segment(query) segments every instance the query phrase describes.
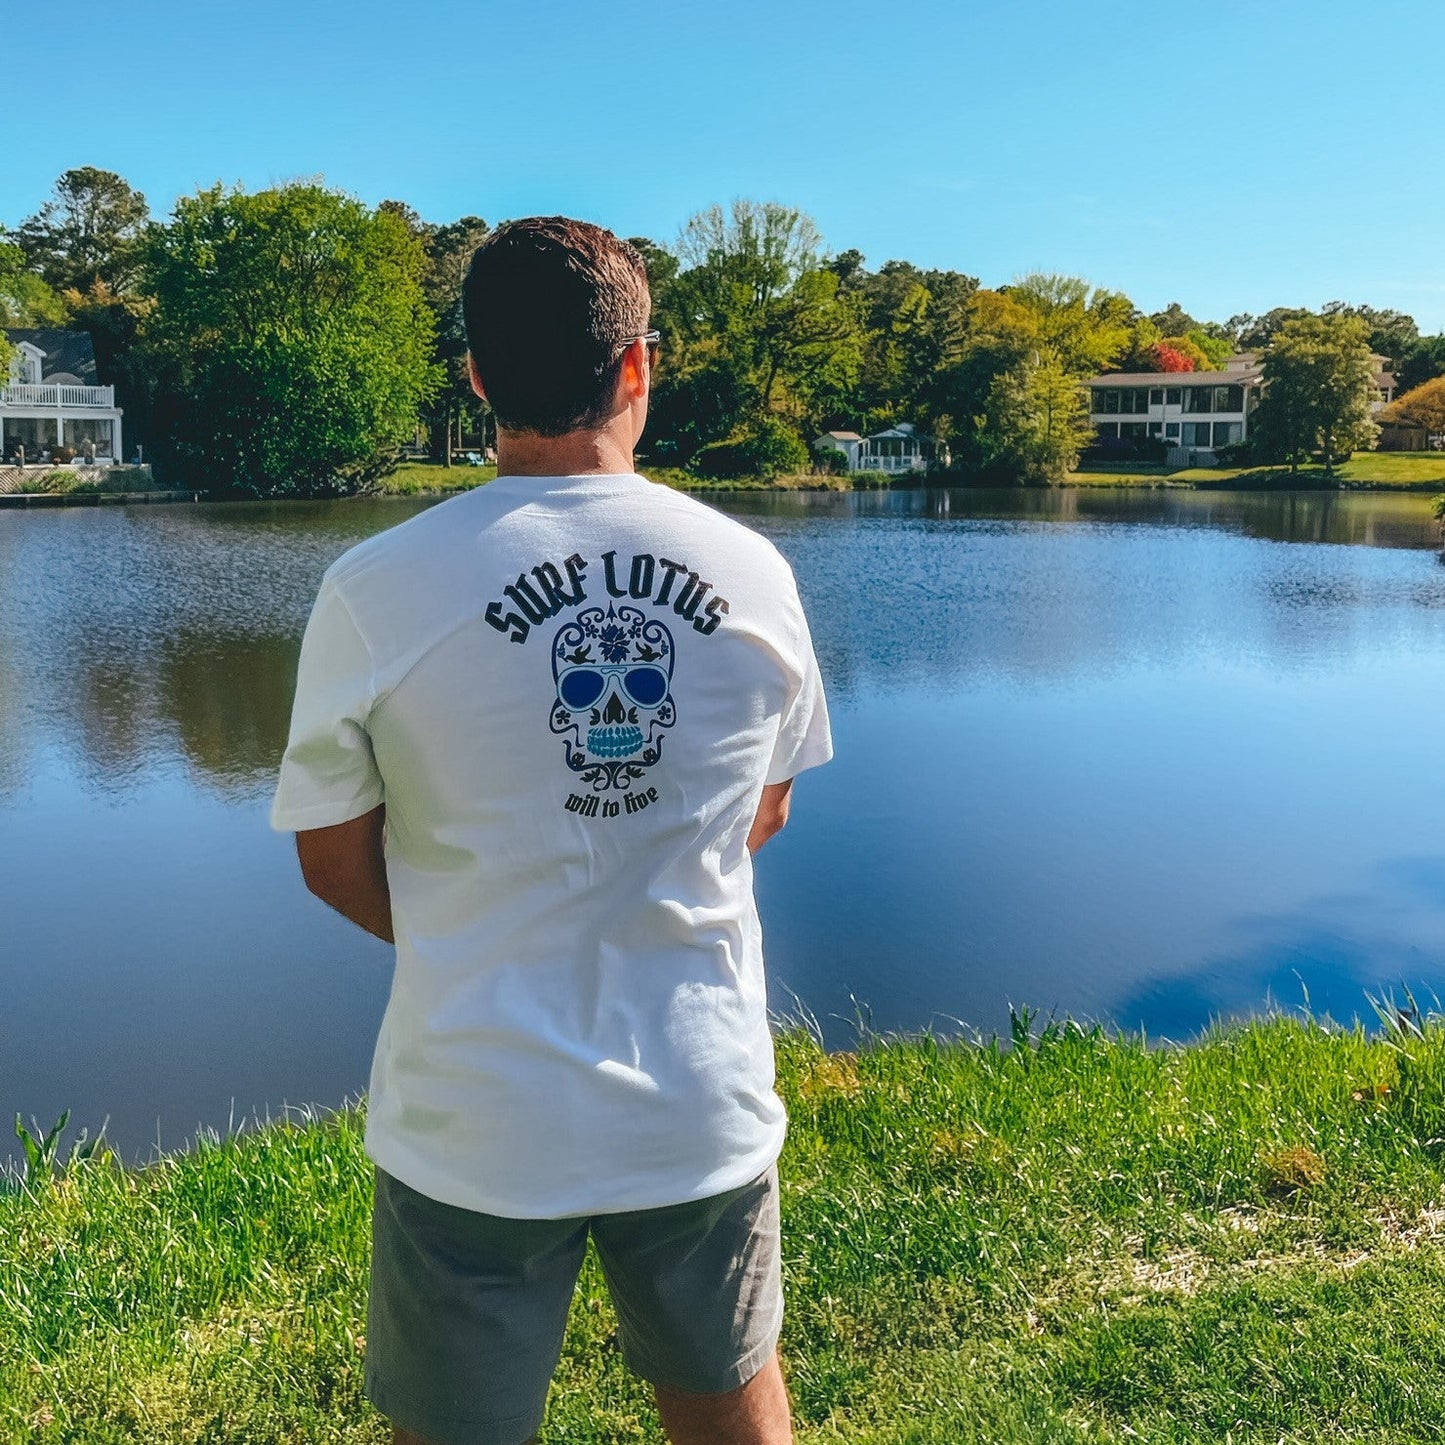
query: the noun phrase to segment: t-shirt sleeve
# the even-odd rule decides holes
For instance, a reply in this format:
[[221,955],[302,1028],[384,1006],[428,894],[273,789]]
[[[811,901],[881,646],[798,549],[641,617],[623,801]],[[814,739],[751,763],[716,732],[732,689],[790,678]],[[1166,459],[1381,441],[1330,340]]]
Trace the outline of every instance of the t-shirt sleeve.
[[806,619],[799,604],[797,611],[797,647],[798,675],[783,714],[777,739],[765,781],[769,785],[785,782],[808,769],[828,762],[833,756],[830,725],[823,685]]
[[383,801],[383,785],[373,754],[367,721],[376,693],[371,655],[343,598],[329,579],[323,581],[304,634],[289,735],[270,816],[271,827],[279,831],[298,831],[335,825],[363,815]]

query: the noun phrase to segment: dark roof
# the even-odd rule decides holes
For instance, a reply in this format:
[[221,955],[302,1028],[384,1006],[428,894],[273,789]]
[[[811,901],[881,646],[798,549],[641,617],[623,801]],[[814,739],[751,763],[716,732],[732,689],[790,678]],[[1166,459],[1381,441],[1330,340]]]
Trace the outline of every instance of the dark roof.
[[57,374],[73,375],[81,385],[98,385],[98,379],[91,334],[83,331],[49,328],[7,328],[5,334],[12,344],[27,342],[43,351],[42,382]]
[[1262,372],[1258,367],[1240,371],[1109,373],[1092,378],[1090,384],[1096,386],[1148,385],[1153,386],[1252,384],[1260,380]]

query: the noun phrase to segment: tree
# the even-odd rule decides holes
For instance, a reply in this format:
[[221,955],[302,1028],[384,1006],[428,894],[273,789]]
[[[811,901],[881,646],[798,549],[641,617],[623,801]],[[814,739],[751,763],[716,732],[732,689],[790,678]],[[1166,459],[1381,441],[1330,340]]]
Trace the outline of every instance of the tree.
[[974,419],[984,468],[1027,482],[1056,482],[1076,465],[1080,451],[1093,439],[1084,392],[1077,379],[1054,352],[1044,348],[1034,357],[994,377],[983,413]]
[[214,187],[178,201],[170,224],[154,229],[144,255],[145,279],[157,302],[149,337],[164,382],[170,460],[201,485],[233,488],[258,495],[312,495],[354,490],[395,462],[395,447],[412,429],[418,408],[437,384],[430,361],[432,322],[422,290],[426,256],[402,219],[315,183],[296,183],[251,194]]
[[73,289],[85,293],[98,280],[115,293],[124,292],[134,280],[142,237],[149,218],[146,199],[117,174],[90,166],[65,171],[56,183],[53,197],[19,227],[18,241],[30,265],[54,291]]
[[679,259],[664,247],[646,237],[629,237],[629,242],[642,255],[646,269],[650,293],[655,307],[663,301],[668,287],[677,276],[680,264]]
[[1127,353],[1138,314],[1126,295],[1091,288],[1086,280],[1061,275],[1034,273],[1006,287],[1007,294],[1037,315],[1040,340],[1055,353],[1058,363],[1068,371],[1081,377],[1096,374],[1114,365]]
[[1397,357],[1396,376],[1397,384],[1401,391],[1410,390],[1438,376],[1445,375],[1445,334],[1420,338],[1403,360]]
[[1420,341],[1418,326],[1413,317],[1391,309],[1378,310],[1366,305],[1353,306],[1341,301],[1331,301],[1321,309],[1324,316],[1344,315],[1357,317],[1364,322],[1368,330],[1367,343],[1374,352],[1384,356],[1397,366],[1403,362]]
[[4,234],[0,232],[0,327],[58,326],[64,323],[66,312],[64,302],[41,277],[28,269],[24,253],[20,247],[4,239]]
[[1366,323],[1357,316],[1338,314],[1327,316],[1307,316],[1282,321],[1264,357],[1263,395],[1255,416],[1255,440],[1258,448],[1275,454],[1296,472],[1300,458],[1315,449],[1322,452],[1326,476],[1332,475],[1335,460],[1372,441],[1378,432],[1370,413],[1375,391],[1373,362]]
[[1162,311],[1154,313],[1148,318],[1158,329],[1161,335],[1185,335],[1200,324],[1176,302],[1172,302]]
[[666,358],[654,391],[654,441],[659,454],[685,460],[702,444],[773,414],[799,426],[814,416],[825,401],[857,383],[862,333],[858,305],[850,293],[840,294],[839,276],[821,263],[821,240],[811,219],[800,211],[770,203],[738,201],[726,212],[716,206],[691,218],[678,242],[679,273],[667,286],[656,316],[668,339]]
[[1383,422],[1397,422],[1424,427],[1428,434],[1445,434],[1445,375],[1433,379],[1400,395],[1396,400],[1382,409],[1377,418]]
[[867,272],[861,254],[851,251],[828,265],[840,278],[840,294],[859,304],[863,333],[857,386],[832,397],[826,424],[855,424],[867,429],[906,418],[940,436],[947,426],[946,407],[939,407],[936,392],[940,373],[960,360],[968,327],[968,302],[979,287],[976,278],[954,271],[924,271],[907,262],[890,260],[875,273]]
[[138,290],[117,296],[103,281],[98,280],[84,293],[71,289],[63,297],[68,316],[66,324],[91,335],[99,382],[115,386],[117,401],[125,409],[125,437],[129,446],[141,445],[149,455],[154,452],[157,387],[152,367],[156,358],[146,344],[145,327],[156,303]]
[[1311,315],[1305,308],[1273,308],[1262,317],[1241,316],[1232,319],[1241,322],[1241,329],[1237,343],[1241,348],[1252,349],[1267,347],[1284,324],[1289,321],[1307,318]]
[[1222,370],[1235,349],[1233,341],[1225,332],[1224,328],[1212,323],[1197,325],[1183,333],[1185,339],[1203,355],[1206,364],[1199,369]]
[[438,389],[423,410],[430,429],[432,454],[446,465],[451,466],[453,422],[459,418],[480,424],[487,409],[471,388],[461,291],[472,256],[491,231],[486,221],[477,216],[467,216],[443,225],[426,225],[417,218],[412,229],[425,251],[426,265],[422,278],[423,293],[434,323],[433,361],[440,374]]
[[1201,369],[1198,363],[1198,358],[1188,350],[1176,344],[1182,338],[1176,338],[1172,341],[1164,339],[1153,345],[1146,354],[1147,359],[1153,363],[1145,369],[1171,373],[1192,372]]
[[746,426],[727,439],[701,448],[691,465],[699,475],[721,479],[754,476],[770,478],[781,473],[794,473],[806,470],[811,460],[807,447],[792,429],[776,418],[764,417]]

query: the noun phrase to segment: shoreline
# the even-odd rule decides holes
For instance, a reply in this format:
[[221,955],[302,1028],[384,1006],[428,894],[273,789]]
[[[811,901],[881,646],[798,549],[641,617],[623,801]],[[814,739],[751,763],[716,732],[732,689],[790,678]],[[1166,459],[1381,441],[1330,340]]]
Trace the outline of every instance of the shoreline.
[[[828,477],[812,474],[795,474],[775,478],[745,477],[724,482],[694,477],[676,468],[640,466],[640,473],[660,485],[694,494],[843,494],[898,491],[989,490],[1026,492],[1077,489],[1226,491],[1239,492],[1385,492],[1430,498],[1445,493],[1445,455],[1370,453],[1342,464],[1333,478],[1325,478],[1321,467],[1306,467],[1291,475],[1286,468],[1195,468],[1169,472],[1161,469],[1085,468],[1055,482],[1011,485],[957,478],[926,480],[922,475],[896,478],[870,473]],[[408,463],[370,490],[339,497],[260,497],[217,495],[196,487],[106,491],[92,490],[0,493],[0,509],[192,502],[344,501],[356,498],[445,498],[484,485],[496,475],[492,466],[472,470]],[[427,485],[434,480],[448,480],[448,473],[456,479],[449,485]]]
[[[1383,1034],[1280,1014],[1213,1030],[1188,1043],[1155,1047],[1141,1037],[1019,1019],[1012,1039],[866,1038],[855,1052],[828,1054],[798,1026],[778,1033],[779,1086],[792,1119],[781,1165],[788,1312],[782,1341],[801,1445],[841,1440],[870,1445],[993,1439],[1041,1444],[1196,1439],[1426,1442],[1445,1428],[1445,1156],[1445,1022],[1382,1009]],[[363,1151],[364,1099],[333,1113],[279,1120],[128,1172],[92,1158],[33,1194],[0,1197],[0,1441],[33,1442],[379,1440],[382,1421],[361,1398],[372,1166]],[[595,1262],[583,1274],[547,1416],[546,1438],[601,1443],[656,1438],[651,1401],[611,1346],[615,1324]]]
[[[1383,493],[1418,497],[1428,501],[1445,491],[1445,480],[1420,483],[1381,481],[1352,481],[1324,484],[1305,479],[1292,483],[1239,485],[1229,478],[1218,481],[1175,481],[1166,477],[1114,478],[1077,474],[1061,482],[1036,485],[1004,485],[969,483],[876,487],[804,486],[744,480],[735,485],[658,483],[692,494],[849,495],[855,494],[948,491],[1000,491],[1014,493],[1084,490],[1228,492],[1266,495],[1272,493]],[[194,489],[167,489],[148,492],[28,493],[0,493],[0,510],[32,510],[129,505],[319,503],[377,500],[447,499],[487,484],[483,481],[469,486],[391,491],[384,489],[336,497],[279,497],[221,496]]]

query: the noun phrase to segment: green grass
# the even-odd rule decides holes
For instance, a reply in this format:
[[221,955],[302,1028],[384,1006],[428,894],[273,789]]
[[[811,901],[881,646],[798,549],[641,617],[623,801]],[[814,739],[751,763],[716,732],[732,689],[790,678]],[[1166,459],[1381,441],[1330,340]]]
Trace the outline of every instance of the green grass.
[[[1445,1435],[1445,1026],[1403,1027],[1384,1037],[1280,1016],[1165,1049],[1074,1027],[1052,1027],[1023,1045],[873,1040],[854,1054],[826,1054],[801,1030],[779,1036],[780,1083],[793,1120],[782,1166],[788,1314],[783,1344],[801,1441],[912,1445],[970,1442],[1230,1442],[1426,1442]],[[386,1442],[385,1422],[360,1398],[371,1177],[359,1108],[219,1139],[134,1173],[92,1158],[31,1194],[0,1197],[0,1439],[9,1442]],[[542,1439],[597,1444],[660,1439],[646,1390],[621,1367],[601,1275],[589,1261],[573,1313]]]
[[1157,487],[1186,484],[1176,481],[1179,474],[1162,465],[1139,463],[1128,467],[1113,468],[1087,465],[1066,475],[1063,485],[1082,487],[1105,487],[1128,486]]
[[496,466],[489,463],[479,467],[462,464],[448,468],[436,463],[404,463],[377,483],[377,492],[387,495],[425,495],[469,490],[496,477]]
[[[1231,488],[1307,488],[1330,484],[1321,465],[1302,466],[1292,477],[1287,467],[1205,467],[1170,471],[1167,467],[1139,464],[1114,470],[1104,467],[1087,467],[1066,477],[1067,486],[1121,486],[1200,485]],[[1335,469],[1335,480],[1346,485],[1394,489],[1432,491],[1445,484],[1445,453],[1411,453],[1365,452],[1356,454]]]
[[45,494],[88,495],[132,494],[170,490],[156,481],[148,467],[122,465],[102,468],[82,467],[59,469],[37,474],[33,487],[34,492]]
[[[847,477],[829,477],[808,473],[771,478],[751,477],[722,482],[699,478],[679,468],[655,467],[642,463],[639,470],[650,479],[679,490],[763,490],[772,491],[817,488],[848,490],[860,484]],[[425,495],[470,489],[496,477],[496,466],[490,463],[482,467],[456,466],[448,469],[434,463],[406,463],[377,484],[379,493],[394,495]],[[876,481],[876,474],[864,474],[870,484]]]

